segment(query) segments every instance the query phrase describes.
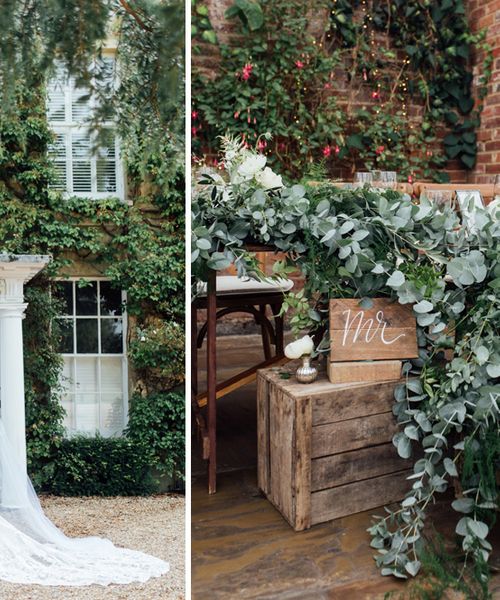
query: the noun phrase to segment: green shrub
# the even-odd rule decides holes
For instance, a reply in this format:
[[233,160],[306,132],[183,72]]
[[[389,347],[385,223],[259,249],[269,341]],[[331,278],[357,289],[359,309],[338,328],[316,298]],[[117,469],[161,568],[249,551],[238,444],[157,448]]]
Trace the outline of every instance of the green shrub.
[[156,485],[152,477],[148,455],[141,446],[126,438],[81,437],[63,440],[59,449],[50,490],[53,494],[69,496],[89,496],[146,495],[156,491]]
[[184,395],[176,392],[157,393],[144,397],[137,394],[132,397],[129,412],[129,421],[126,433],[128,439],[141,449],[148,457],[149,464],[162,474],[177,479],[184,480],[185,456],[185,423]]

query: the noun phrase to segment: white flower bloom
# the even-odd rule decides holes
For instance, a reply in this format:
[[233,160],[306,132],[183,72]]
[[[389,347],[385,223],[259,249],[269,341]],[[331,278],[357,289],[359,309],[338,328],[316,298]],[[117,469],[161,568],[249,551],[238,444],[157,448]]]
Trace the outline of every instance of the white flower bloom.
[[256,175],[260,171],[264,168],[267,160],[265,156],[260,154],[250,154],[239,166],[236,173],[244,179],[250,179]]
[[292,359],[296,359],[300,358],[304,355],[310,355],[314,348],[314,343],[312,339],[308,334],[300,339],[290,343],[286,346],[284,351],[287,358]]
[[280,188],[284,186],[281,176],[276,174],[267,166],[262,172],[256,174],[255,177],[256,181],[265,189]]

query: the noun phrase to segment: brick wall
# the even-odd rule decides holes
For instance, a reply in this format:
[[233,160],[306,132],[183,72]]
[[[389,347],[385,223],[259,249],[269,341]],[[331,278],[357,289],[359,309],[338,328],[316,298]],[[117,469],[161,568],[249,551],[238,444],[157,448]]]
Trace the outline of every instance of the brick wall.
[[[457,161],[449,161],[446,169],[453,182],[468,182],[488,183],[492,181],[492,176],[500,171],[499,161],[500,156],[500,0],[468,0],[468,10],[473,30],[488,28],[487,38],[493,49],[494,55],[493,75],[486,98],[481,127],[478,132],[479,150],[477,165],[474,171],[463,170]],[[236,42],[233,23],[225,20],[224,15],[227,8],[233,4],[233,0],[206,0],[210,20],[219,40],[224,43]],[[198,53],[193,53],[193,70],[203,71],[204,74],[210,76],[215,74],[218,60],[218,52],[215,46],[208,44],[200,44]],[[484,58],[483,54],[479,53],[474,58],[476,77]],[[416,106],[409,106],[409,115],[418,115],[420,108]],[[371,103],[369,95],[361,100],[365,104]],[[312,31],[317,24],[313,16],[311,23]],[[337,176],[351,177],[347,174],[338,173]],[[338,104],[342,104],[341,97]]]
[[[493,51],[493,71],[484,105],[481,122],[481,126],[478,132],[478,157],[475,170],[469,174],[469,181],[476,183],[490,183],[494,174],[500,174],[500,0],[468,0],[469,19],[474,31],[487,28],[487,40]],[[474,58],[476,78],[478,69],[484,60],[484,53],[478,53]]]

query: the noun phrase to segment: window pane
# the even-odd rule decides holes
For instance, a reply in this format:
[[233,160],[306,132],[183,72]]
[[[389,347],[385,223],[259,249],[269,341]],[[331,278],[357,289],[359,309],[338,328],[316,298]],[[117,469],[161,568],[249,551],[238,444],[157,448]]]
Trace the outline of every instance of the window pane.
[[90,285],[85,285],[85,287],[80,287],[76,284],[76,315],[97,315],[97,282],[93,281]]
[[101,425],[100,432],[105,436],[109,436],[118,435],[122,432],[124,424],[123,397],[119,394],[103,394],[101,398],[101,405],[100,409],[101,417]]
[[61,380],[61,384],[63,388],[68,394],[73,392],[75,389],[74,363],[75,358],[63,357],[63,368]]
[[87,133],[83,134],[77,133],[72,133],[72,141],[73,177],[73,192],[92,192],[91,173],[91,146],[90,135]]
[[121,319],[101,319],[101,349],[102,353],[110,353],[114,354],[123,352],[123,325]]
[[72,91],[72,120],[79,123],[87,121],[90,115],[90,101],[89,90],[82,88],[74,88]]
[[79,161],[73,163],[73,187],[72,191],[75,193],[79,193],[92,192],[91,173],[91,166],[90,162],[83,162]]
[[77,353],[82,354],[90,354],[88,353],[97,354],[98,352],[98,320],[96,319],[76,319],[77,333]]
[[122,358],[114,357],[106,357],[101,359],[101,391],[104,393],[109,393],[117,395],[121,397],[123,393],[123,385]]
[[48,89],[47,115],[49,121],[58,122],[65,122],[65,89],[63,81],[53,81]]
[[74,398],[73,394],[66,394],[62,396],[61,401],[62,406],[65,411],[65,415],[63,421],[63,425],[66,430],[70,431],[74,430],[74,421],[75,417],[74,410]]
[[112,193],[116,192],[117,188],[116,177],[116,163],[111,161],[98,159],[96,162],[97,186],[97,192]]
[[98,374],[98,358],[86,358],[78,357],[76,360],[76,390],[77,394],[84,393],[82,394],[95,393],[99,392]]
[[79,160],[90,159],[91,153],[91,146],[90,135],[87,133],[72,133],[72,155],[73,159]]
[[99,429],[99,423],[98,419],[99,415],[99,405],[98,396],[94,394],[76,394],[75,419],[75,428],[77,431],[94,433]]
[[61,337],[58,352],[62,354],[74,354],[74,320],[71,318],[62,318],[58,320],[61,331]]
[[62,314],[67,315],[73,315],[73,282],[69,281],[62,281],[60,282],[54,282],[54,292],[61,301],[62,303]]
[[55,180],[50,184],[53,189],[66,191],[67,187],[67,170],[66,147],[66,136],[63,134],[56,134],[52,144],[48,147],[48,154],[52,161],[52,165],[55,172]]
[[122,309],[121,305],[122,301],[122,297],[121,291],[111,286],[110,282],[104,281],[100,281],[100,305],[101,315],[106,315],[113,316],[122,314]]

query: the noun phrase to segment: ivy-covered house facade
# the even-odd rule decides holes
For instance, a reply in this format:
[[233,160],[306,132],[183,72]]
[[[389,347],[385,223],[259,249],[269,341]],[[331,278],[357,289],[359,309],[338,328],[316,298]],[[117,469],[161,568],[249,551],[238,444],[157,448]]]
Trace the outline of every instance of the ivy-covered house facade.
[[[137,85],[141,76],[129,54],[124,66],[116,54],[116,39],[99,49],[87,80],[69,74],[61,62],[34,88],[19,86],[9,108],[0,117],[0,252],[11,254],[46,254],[52,257],[49,267],[26,287],[25,354],[28,455],[28,468],[35,485],[59,493],[142,493],[157,489],[149,471],[178,480],[184,472],[183,324],[184,306],[184,182],[182,142],[172,134],[154,139],[143,121],[149,119],[146,106],[142,115],[133,111],[120,91],[121,78],[134,76]],[[107,104],[108,94],[121,95],[119,102]],[[109,471],[99,471],[98,464],[108,464]]]

